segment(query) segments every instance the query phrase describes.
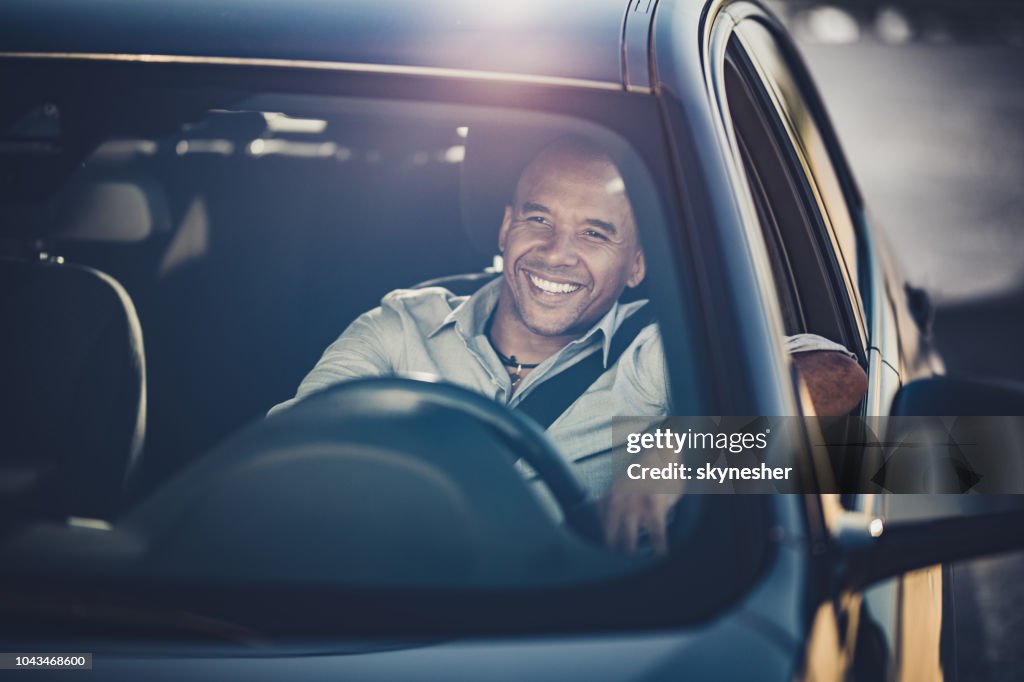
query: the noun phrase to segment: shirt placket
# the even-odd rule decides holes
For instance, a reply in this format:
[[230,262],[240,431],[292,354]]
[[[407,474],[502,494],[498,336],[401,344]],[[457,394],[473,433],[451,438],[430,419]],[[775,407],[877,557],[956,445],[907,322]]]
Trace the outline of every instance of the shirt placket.
[[497,364],[497,357],[493,353],[489,355],[483,352],[482,347],[487,341],[485,336],[479,335],[468,337],[456,326],[456,332],[468,351],[476,360],[487,375],[494,390],[493,399],[508,406],[511,389],[511,380],[504,368]]

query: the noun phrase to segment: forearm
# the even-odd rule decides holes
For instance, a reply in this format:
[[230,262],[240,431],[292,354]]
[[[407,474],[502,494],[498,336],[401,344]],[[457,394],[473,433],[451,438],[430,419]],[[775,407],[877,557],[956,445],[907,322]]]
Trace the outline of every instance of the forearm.
[[816,414],[820,416],[840,416],[850,413],[862,399],[867,390],[867,375],[857,362],[845,353],[829,351],[796,352],[792,355],[793,363],[808,389]]
[[379,309],[361,316],[349,326],[341,336],[328,347],[314,367],[301,381],[294,397],[275,406],[268,412],[268,416],[286,408],[313,394],[342,382],[360,378],[390,375],[393,371],[392,363],[387,350],[387,343],[378,325]]

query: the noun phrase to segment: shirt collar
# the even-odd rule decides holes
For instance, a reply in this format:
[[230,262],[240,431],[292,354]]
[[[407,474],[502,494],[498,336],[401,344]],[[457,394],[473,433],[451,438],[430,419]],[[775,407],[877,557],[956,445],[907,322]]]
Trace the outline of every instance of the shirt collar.
[[456,297],[451,300],[453,304],[457,303],[448,315],[428,334],[428,338],[432,337],[445,327],[454,324],[460,333],[466,338],[483,334],[487,323],[496,307],[501,291],[502,277],[498,276],[484,285],[470,296]]
[[[444,328],[453,324],[465,339],[484,334],[487,323],[494,311],[501,293],[502,277],[498,276],[483,286],[469,297],[459,297],[452,300],[459,301],[443,321],[428,334],[428,338],[432,337]],[[592,327],[584,335],[568,343],[565,348],[590,344],[598,333],[602,334],[603,365],[607,368],[612,338],[615,332],[627,318],[638,310],[647,300],[641,300],[627,303],[616,302],[608,312]]]

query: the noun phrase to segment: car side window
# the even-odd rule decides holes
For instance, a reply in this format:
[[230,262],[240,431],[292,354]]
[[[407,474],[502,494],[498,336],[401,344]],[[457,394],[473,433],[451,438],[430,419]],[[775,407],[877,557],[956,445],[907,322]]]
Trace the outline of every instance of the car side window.
[[730,62],[727,66],[726,85],[734,120],[744,123],[736,126],[738,147],[757,213],[763,232],[785,330],[789,335],[807,332],[808,328],[796,272],[783,242],[782,226],[789,223],[805,221],[791,178],[779,162],[781,151],[766,128],[767,122],[753,104],[752,95],[738,75],[735,65]]
[[864,316],[858,286],[858,257],[856,232],[846,197],[817,122],[773,37],[759,22],[747,20],[738,27],[728,47],[724,76],[729,110],[743,164],[765,236],[787,333],[811,332],[839,341],[860,355],[866,345]]

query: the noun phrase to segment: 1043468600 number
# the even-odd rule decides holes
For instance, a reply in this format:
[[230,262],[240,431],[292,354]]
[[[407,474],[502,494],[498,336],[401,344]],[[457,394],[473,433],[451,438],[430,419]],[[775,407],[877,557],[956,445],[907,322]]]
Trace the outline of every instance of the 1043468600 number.
[[60,654],[22,653],[20,654],[0,654],[0,669],[25,669],[29,668],[42,669],[92,669],[92,654]]

